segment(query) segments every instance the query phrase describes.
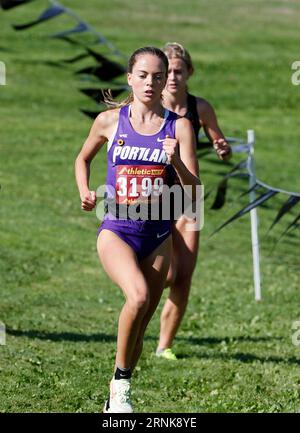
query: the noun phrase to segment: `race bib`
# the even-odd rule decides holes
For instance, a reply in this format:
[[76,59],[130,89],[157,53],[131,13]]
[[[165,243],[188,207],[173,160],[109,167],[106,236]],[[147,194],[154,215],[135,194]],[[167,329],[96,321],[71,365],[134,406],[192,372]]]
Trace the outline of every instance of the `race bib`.
[[164,166],[158,165],[118,165],[116,172],[116,203],[121,204],[130,204],[155,202],[159,200],[162,193],[166,178],[166,171]]

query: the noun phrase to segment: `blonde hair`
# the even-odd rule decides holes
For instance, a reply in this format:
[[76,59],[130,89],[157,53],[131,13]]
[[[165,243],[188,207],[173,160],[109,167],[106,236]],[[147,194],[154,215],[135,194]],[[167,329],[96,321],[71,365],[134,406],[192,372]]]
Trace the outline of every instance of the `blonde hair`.
[[[131,73],[136,62],[138,57],[146,54],[150,54],[159,58],[163,63],[165,67],[165,74],[167,78],[168,72],[168,59],[166,55],[163,51],[158,48],[150,46],[146,46],[148,47],[143,47],[135,50],[129,59],[128,63],[127,72]],[[110,90],[103,92],[103,99],[106,104],[110,108],[120,108],[126,105],[129,105],[133,100],[133,93],[131,92],[128,97],[123,100],[119,102],[114,100]]]
[[193,74],[194,68],[191,57],[188,51],[180,44],[176,42],[167,42],[163,48],[163,50],[166,55],[169,59],[176,58],[183,60],[186,65],[187,69]]
[[120,108],[126,105],[129,105],[133,100],[133,93],[131,92],[125,99],[121,101],[117,101],[113,98],[112,94],[111,89],[107,89],[109,90],[102,90],[103,100],[109,109]]

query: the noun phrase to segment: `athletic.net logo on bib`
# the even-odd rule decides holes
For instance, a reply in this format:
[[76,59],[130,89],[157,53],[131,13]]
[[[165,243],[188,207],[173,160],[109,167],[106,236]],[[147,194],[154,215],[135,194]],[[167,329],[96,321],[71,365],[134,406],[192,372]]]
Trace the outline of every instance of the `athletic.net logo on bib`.
[[160,165],[118,165],[116,172],[116,204],[125,204],[146,203],[156,201],[158,201],[163,191],[163,187],[165,183],[166,175],[165,167]]

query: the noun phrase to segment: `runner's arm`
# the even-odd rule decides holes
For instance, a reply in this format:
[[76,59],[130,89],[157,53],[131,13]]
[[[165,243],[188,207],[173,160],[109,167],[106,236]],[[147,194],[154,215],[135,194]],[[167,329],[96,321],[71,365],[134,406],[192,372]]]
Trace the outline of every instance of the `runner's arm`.
[[91,210],[95,207],[96,201],[96,193],[89,190],[90,164],[92,160],[103,145],[104,143],[108,141],[108,133],[110,125],[112,122],[112,116],[110,112],[103,112],[98,115],[91,128],[88,136],[84,143],[82,148],[77,157],[75,163],[75,175],[83,210]]
[[219,158],[226,161],[230,159],[232,155],[231,148],[227,142],[225,137],[218,124],[217,117],[215,112],[211,104],[207,101],[201,98],[197,98],[197,110],[199,117],[199,121],[201,125],[204,129],[205,133],[210,141],[212,142],[215,149]]

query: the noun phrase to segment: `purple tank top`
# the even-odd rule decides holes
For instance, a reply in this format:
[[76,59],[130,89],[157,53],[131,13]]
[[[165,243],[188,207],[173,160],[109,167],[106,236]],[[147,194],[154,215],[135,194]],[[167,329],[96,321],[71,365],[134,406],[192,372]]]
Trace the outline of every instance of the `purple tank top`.
[[143,135],[136,132],[131,125],[129,118],[131,107],[127,105],[120,109],[119,118],[117,129],[113,137],[109,140],[108,145],[106,188],[107,200],[116,200],[117,205],[123,205],[127,206],[134,203],[137,199],[147,201],[150,191],[157,190],[157,196],[163,184],[173,185],[176,177],[176,173],[173,166],[167,163],[167,157],[162,147],[163,142],[167,135],[172,138],[175,138],[175,126],[178,115],[165,109],[165,116],[164,121],[159,131],[152,135]]

